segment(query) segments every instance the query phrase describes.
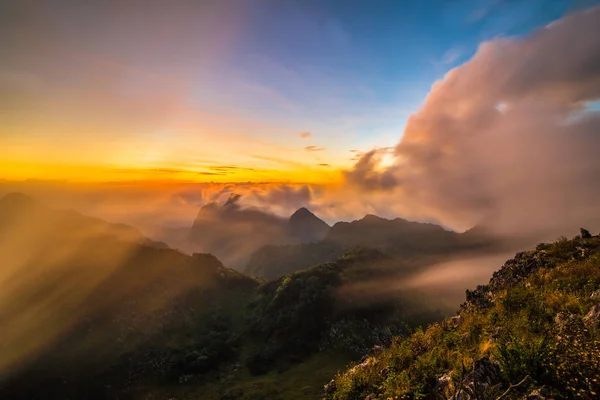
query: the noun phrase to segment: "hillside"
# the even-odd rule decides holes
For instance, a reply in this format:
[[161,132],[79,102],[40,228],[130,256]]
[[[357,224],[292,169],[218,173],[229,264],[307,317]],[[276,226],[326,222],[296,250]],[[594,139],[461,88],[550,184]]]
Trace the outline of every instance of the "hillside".
[[276,279],[282,276],[306,269],[312,266],[322,263],[334,260],[340,256],[344,249],[336,243],[331,242],[321,241],[321,242],[292,245],[267,245],[260,248],[251,255],[243,271],[246,275],[258,277],[264,279]]
[[456,316],[405,337],[395,339],[391,346],[380,353],[367,355],[362,361],[334,378],[325,388],[326,399],[446,398],[451,399],[520,399],[527,395],[537,393],[532,399],[553,398],[573,398],[596,399],[600,393],[600,262],[600,237],[590,235],[582,229],[582,235],[570,240],[562,238],[552,244],[539,244],[535,250],[519,253],[494,274],[489,283],[467,291],[465,302]]
[[125,224],[111,223],[92,217],[83,215],[73,210],[51,209],[39,203],[29,196],[19,193],[9,193],[0,200],[0,238],[8,238],[13,241],[27,234],[33,234],[29,239],[55,236],[59,233],[64,235],[93,236],[107,235],[121,240],[143,244],[158,248],[168,248],[165,243],[155,241],[143,236],[139,230]]
[[378,293],[353,289],[356,284],[374,279],[394,276],[391,260],[378,251],[370,249],[356,249],[343,255],[338,259],[257,286],[243,310],[243,327],[239,330],[240,350],[238,358],[205,375],[196,375],[187,385],[169,385],[159,384],[138,388],[135,398],[144,398],[150,393],[159,393],[165,398],[240,399],[317,399],[322,397],[322,388],[332,375],[353,360],[357,360],[372,347],[389,344],[394,335],[410,333],[415,327],[440,320],[444,316],[438,309],[438,304],[428,300],[426,295],[414,290],[396,292],[394,296],[382,296]]
[[214,256],[198,254],[191,257],[168,248],[151,246],[131,228],[113,225],[70,211],[50,209],[22,195],[11,195],[1,200],[0,257],[3,262],[0,278],[3,288],[0,298],[0,324],[3,328],[0,352],[0,397],[36,399],[49,398],[118,398],[131,387],[148,380],[170,381],[186,374],[207,371],[235,356],[236,346],[231,327],[242,317],[238,312],[258,282],[226,268]]
[[367,214],[363,219],[350,222],[339,222],[333,225],[321,241],[292,245],[278,245],[270,244],[262,247],[252,254],[244,270],[245,274],[266,279],[275,279],[283,275],[308,268],[316,264],[334,260],[346,250],[357,247],[367,247],[379,250],[388,255],[405,260],[409,259],[419,262],[426,258],[431,262],[440,262],[453,257],[473,255],[479,253],[492,253],[504,249],[508,243],[488,232],[480,230],[472,230],[461,234],[443,229],[439,225],[409,221],[399,218],[391,220]]

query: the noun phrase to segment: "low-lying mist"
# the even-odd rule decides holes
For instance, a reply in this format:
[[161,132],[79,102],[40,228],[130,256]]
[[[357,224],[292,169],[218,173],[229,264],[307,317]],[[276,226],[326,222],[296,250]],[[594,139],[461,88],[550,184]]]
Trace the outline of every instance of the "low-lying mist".
[[504,262],[513,256],[512,252],[504,251],[489,255],[479,256],[466,256],[449,260],[428,262],[409,272],[405,272],[383,278],[376,278],[343,286],[340,290],[340,295],[351,298],[357,303],[366,298],[379,301],[386,301],[400,296],[409,297],[414,296],[432,308],[437,308],[448,314],[455,312],[460,304],[465,301],[465,290],[474,288],[478,285],[487,283],[493,272],[501,268]]

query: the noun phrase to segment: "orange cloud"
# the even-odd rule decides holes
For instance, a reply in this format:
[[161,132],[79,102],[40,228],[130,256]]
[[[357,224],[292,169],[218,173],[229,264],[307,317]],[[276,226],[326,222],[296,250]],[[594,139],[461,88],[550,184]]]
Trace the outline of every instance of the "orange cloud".
[[312,146],[306,146],[304,149],[307,151],[312,152],[321,151],[325,150],[325,148],[316,146],[314,145],[310,145]]

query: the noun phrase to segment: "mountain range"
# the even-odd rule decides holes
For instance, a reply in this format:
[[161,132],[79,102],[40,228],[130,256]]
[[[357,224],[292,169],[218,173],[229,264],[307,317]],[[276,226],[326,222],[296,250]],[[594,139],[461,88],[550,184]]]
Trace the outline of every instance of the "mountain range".
[[244,270],[245,274],[267,279],[272,279],[307,268],[313,265],[335,259],[347,250],[358,247],[365,247],[377,249],[391,256],[408,260],[413,259],[426,260],[431,263],[454,257],[471,257],[477,254],[499,252],[514,245],[501,238],[482,230],[477,234],[478,229],[461,234],[446,230],[435,224],[413,222],[398,218],[391,220],[378,217],[374,215],[368,215],[361,219],[350,222],[338,222],[328,229],[321,240],[307,243],[280,245],[269,244],[260,248],[252,254]]
[[[268,245],[255,252],[251,259],[267,253],[256,275],[268,275],[257,279],[225,267],[215,255],[195,253],[189,255],[143,236],[137,229],[121,224],[113,224],[72,211],[49,208],[24,195],[12,194],[0,200],[0,282],[0,326],[4,327],[0,349],[0,398],[27,399],[266,399],[461,398],[522,398],[535,392],[551,398],[594,397],[600,388],[594,378],[600,362],[598,349],[600,314],[599,238],[582,229],[580,236],[537,246],[535,250],[518,253],[493,274],[489,283],[466,291],[466,301],[452,318],[453,306],[441,297],[443,290],[463,294],[468,282],[450,283],[440,265],[501,251],[515,245],[478,228],[459,234],[434,225],[373,216],[329,227],[307,209],[300,209],[288,220],[239,207],[235,198],[222,205],[210,204],[200,209],[195,238],[224,251],[236,251],[241,245],[226,242],[250,239],[255,246],[252,236],[267,226],[291,244]],[[245,233],[227,237],[229,223]],[[439,275],[441,286],[430,282]]]
[[282,218],[258,209],[244,208],[239,205],[239,196],[232,195],[224,204],[208,203],[201,208],[186,238],[185,248],[193,251],[211,253],[222,259],[225,264],[237,270],[242,270],[250,257],[257,249],[268,244],[286,244],[309,243],[322,239],[328,231],[329,226],[305,208],[298,209],[289,219]]

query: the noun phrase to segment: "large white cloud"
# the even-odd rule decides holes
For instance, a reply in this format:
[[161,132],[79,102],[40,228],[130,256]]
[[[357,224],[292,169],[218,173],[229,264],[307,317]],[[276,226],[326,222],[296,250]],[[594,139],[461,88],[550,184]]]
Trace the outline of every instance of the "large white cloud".
[[553,234],[585,223],[595,229],[600,227],[600,113],[585,109],[587,104],[600,98],[600,6],[586,11],[570,15],[523,38],[496,39],[482,44],[471,60],[452,70],[440,81],[434,84],[422,107],[410,117],[402,139],[395,149],[395,161],[391,167],[380,168],[376,153],[368,153],[345,175],[350,183],[375,191],[392,191],[396,202],[413,218],[431,218],[460,229],[484,220],[509,233],[516,230]]

